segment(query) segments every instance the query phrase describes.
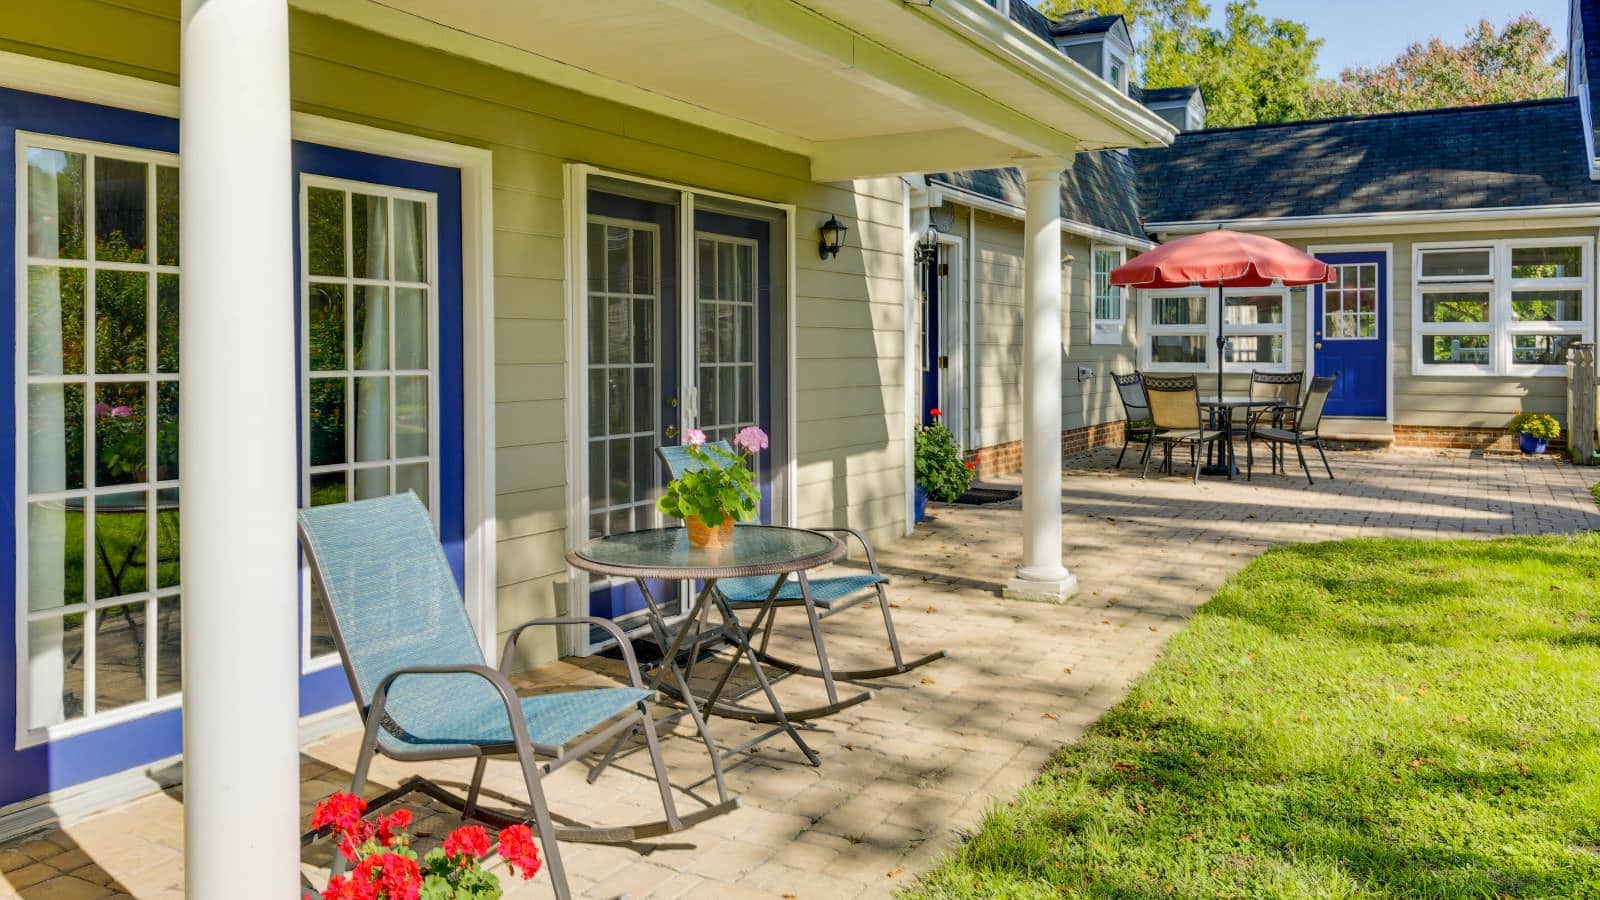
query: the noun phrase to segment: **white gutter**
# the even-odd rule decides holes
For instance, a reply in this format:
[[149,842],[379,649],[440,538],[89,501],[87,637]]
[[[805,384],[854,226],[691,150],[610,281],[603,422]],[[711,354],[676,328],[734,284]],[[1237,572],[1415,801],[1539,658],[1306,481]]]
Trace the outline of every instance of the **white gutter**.
[[[928,205],[937,207],[947,198],[962,205],[1021,221],[1025,221],[1025,211],[1023,207],[1012,204],[940,182],[932,182],[927,185]],[[1063,232],[1081,236],[1100,242],[1144,250],[1154,246],[1154,242],[1087,224],[1062,218],[1060,224]]]
[[[1178,132],[1169,123],[1112,85],[981,0],[939,0],[939,3],[909,4],[924,16],[940,19],[948,27],[1020,68],[1026,69],[1043,83],[1055,87],[1068,101],[1080,105],[1126,133],[1133,141],[1129,144],[1109,144],[1104,147],[1081,146],[1084,151],[1120,146],[1153,147],[1170,145]],[[1059,91],[1063,85],[1072,92]]]
[[1246,218],[1153,222],[1146,223],[1145,228],[1150,233],[1179,234],[1193,233],[1226,227],[1252,231],[1323,227],[1402,225],[1415,224],[1444,224],[1475,221],[1534,220],[1600,217],[1600,203],[1581,203],[1514,207],[1496,207],[1453,210],[1428,210],[1256,218]]

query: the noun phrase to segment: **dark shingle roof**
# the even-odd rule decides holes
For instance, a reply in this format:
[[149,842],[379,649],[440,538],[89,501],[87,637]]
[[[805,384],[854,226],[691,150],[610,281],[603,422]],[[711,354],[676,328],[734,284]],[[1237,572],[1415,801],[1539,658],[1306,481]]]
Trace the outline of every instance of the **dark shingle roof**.
[[1589,179],[1580,110],[1575,98],[1558,99],[1180,133],[1170,147],[1133,152],[1145,222],[1158,222],[1505,207],[1600,202],[1600,185]]
[[1195,94],[1200,92],[1200,87],[1192,85],[1176,87],[1154,88],[1148,88],[1135,84],[1130,86],[1130,94],[1136,100],[1144,104],[1174,101],[1181,101],[1186,102]]
[[1083,10],[1077,10],[1063,14],[1051,28],[1052,33],[1057,36],[1104,33],[1110,31],[1122,17],[1118,15],[1099,15]]
[[1051,42],[1052,36],[1052,23],[1050,19],[1035,8],[1031,2],[1014,2],[1009,5],[1010,18],[1047,42]]
[[[1062,217],[1121,234],[1144,238],[1137,205],[1136,177],[1131,159],[1126,152],[1114,150],[1077,153],[1071,169],[1065,173],[1062,191]],[[1020,169],[1008,168],[929,175],[929,182],[939,182],[1018,206],[1025,204],[1025,183]]]

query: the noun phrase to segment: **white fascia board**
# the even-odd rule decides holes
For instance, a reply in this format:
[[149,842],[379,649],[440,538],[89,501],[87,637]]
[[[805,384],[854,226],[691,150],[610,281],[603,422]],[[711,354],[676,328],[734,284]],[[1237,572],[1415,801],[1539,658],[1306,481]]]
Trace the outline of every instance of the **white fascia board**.
[[1149,147],[1170,145],[1178,131],[1151,111],[1018,24],[1000,16],[996,10],[980,0],[941,0],[936,4],[914,6],[920,14],[940,20],[949,28],[979,43],[1017,68],[1027,70],[1041,80],[1058,86],[1069,101],[1074,102],[1125,131],[1130,137],[1129,146]]
[[[1025,208],[943,183],[935,182],[927,185],[928,206],[939,206],[946,198],[965,206],[1021,221],[1025,221]],[[1143,250],[1155,246],[1151,241],[1068,219],[1062,218],[1060,222],[1062,231],[1088,238],[1095,241]]]
[[1455,210],[1427,210],[1349,214],[1152,222],[1146,224],[1147,232],[1167,234],[1189,234],[1223,227],[1252,231],[1283,230],[1338,227],[1381,228],[1385,226],[1469,224],[1474,222],[1499,223],[1508,220],[1573,220],[1573,224],[1590,224],[1590,220],[1600,221],[1600,203],[1582,203],[1516,207],[1498,207]]

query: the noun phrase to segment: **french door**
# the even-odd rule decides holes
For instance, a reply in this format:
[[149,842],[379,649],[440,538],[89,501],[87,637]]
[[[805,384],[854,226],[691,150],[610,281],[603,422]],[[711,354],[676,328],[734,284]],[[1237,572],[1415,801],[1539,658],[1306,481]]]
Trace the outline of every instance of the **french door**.
[[[585,228],[585,373],[587,397],[584,478],[588,537],[673,525],[654,506],[669,477],[655,450],[680,442],[684,430],[698,427],[713,441],[730,440],[742,428],[754,425],[772,430],[772,378],[769,342],[771,283],[770,223],[717,212],[698,212],[694,217],[690,260],[685,267],[679,204],[592,189],[588,194]],[[643,598],[632,581],[593,579],[589,597],[590,614],[619,620],[626,627],[642,626]],[[771,518],[772,452],[760,456],[757,476],[763,487],[762,519]],[[681,585],[668,582],[650,589],[670,614],[680,611]],[[596,632],[589,643],[602,642]]]

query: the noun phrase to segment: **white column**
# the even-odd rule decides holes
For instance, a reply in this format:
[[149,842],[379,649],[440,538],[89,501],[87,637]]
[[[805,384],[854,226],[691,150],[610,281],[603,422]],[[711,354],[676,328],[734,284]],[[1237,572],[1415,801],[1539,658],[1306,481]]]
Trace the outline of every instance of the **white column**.
[[1070,160],[1039,160],[1023,167],[1026,178],[1023,396],[1024,412],[1023,443],[1023,561],[1006,590],[1007,597],[1060,602],[1076,592],[1076,579],[1062,564],[1061,466],[1063,339],[1060,208],[1061,172]]
[[186,876],[188,897],[275,898],[298,896],[298,618],[295,529],[296,483],[290,132],[287,5],[285,0],[183,0],[181,42],[181,401],[180,440],[184,598],[183,632]]

